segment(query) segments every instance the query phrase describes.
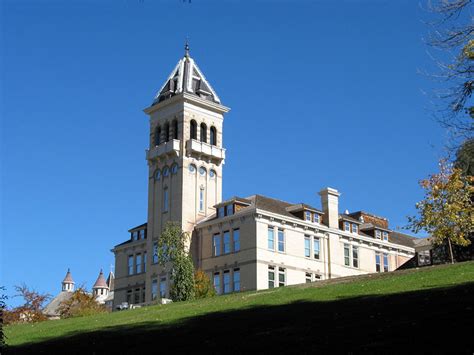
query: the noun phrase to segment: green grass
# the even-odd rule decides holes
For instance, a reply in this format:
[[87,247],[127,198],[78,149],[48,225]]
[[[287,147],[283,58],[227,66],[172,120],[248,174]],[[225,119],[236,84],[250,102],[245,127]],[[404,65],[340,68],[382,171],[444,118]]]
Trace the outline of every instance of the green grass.
[[[308,342],[307,351],[318,345],[329,349],[336,344],[340,349],[377,349],[393,343],[391,337],[404,329],[411,332],[419,331],[424,329],[408,329],[418,322],[424,316],[430,328],[437,318],[446,326],[460,316],[472,326],[474,271],[474,262],[463,263],[365,276],[352,279],[332,280],[316,283],[256,292],[245,292],[195,301],[145,307],[138,309],[86,317],[30,324],[18,324],[5,327],[8,346],[18,350],[35,352],[47,349],[65,349],[66,344],[75,344],[74,348],[79,352],[89,349],[84,343],[95,339],[99,352],[121,343],[121,350],[138,351],[153,339],[160,339],[162,345],[175,335],[179,335],[184,343],[178,345],[183,349],[190,345],[184,342],[197,342],[210,349],[223,350],[227,345],[216,338],[219,334],[224,335],[233,330],[235,336],[248,340],[241,346],[259,348],[268,340],[271,345],[263,350],[283,350],[277,346],[281,339],[271,341],[272,337],[286,337],[284,344],[294,343],[296,347]],[[358,340],[358,333],[369,335],[373,333],[369,341]],[[344,332],[343,342],[331,343]],[[320,339],[317,345],[312,342],[313,337]],[[400,345],[407,340],[400,338]],[[463,350],[470,349],[470,342]],[[394,317],[401,320],[391,321]],[[359,327],[367,327],[365,331]],[[354,337],[348,336],[349,331]]]

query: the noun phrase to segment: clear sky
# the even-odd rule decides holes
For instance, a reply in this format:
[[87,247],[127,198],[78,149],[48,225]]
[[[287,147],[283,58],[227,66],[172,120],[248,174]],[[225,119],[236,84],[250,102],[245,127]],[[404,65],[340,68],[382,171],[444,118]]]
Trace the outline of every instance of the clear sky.
[[392,228],[405,225],[422,193],[417,182],[437,169],[437,160],[442,156],[446,133],[432,120],[428,98],[423,93],[435,84],[417,72],[434,68],[422,38],[427,34],[426,15],[416,0],[306,1],[214,1],[192,0],[192,4],[178,0],[42,1],[5,0],[1,2],[1,200],[1,282],[12,296],[12,286],[21,283],[55,295],[69,266],[76,282],[91,287],[101,267],[107,272],[114,260],[111,248],[129,237],[127,229],[147,221],[147,166],[145,158],[149,132],[147,116],[142,112],[183,54],[184,41],[188,35],[192,55],[230,112],[225,116],[224,145],[227,151],[223,180],[224,198],[258,193],[280,199],[320,206],[318,191],[327,185],[341,191],[340,212],[362,210],[387,217]]

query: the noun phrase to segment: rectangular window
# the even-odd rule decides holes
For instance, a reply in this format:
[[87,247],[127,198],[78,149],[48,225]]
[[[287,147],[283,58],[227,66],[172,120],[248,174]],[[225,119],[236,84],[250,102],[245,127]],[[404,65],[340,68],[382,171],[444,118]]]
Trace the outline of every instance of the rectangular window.
[[274,242],[274,228],[269,226],[268,229],[268,249],[273,250],[275,249]]
[[225,211],[224,207],[219,207],[218,210],[218,218],[223,218],[225,215]]
[[344,229],[345,231],[349,231],[350,233],[350,223],[348,222],[344,222]]
[[314,237],[313,244],[313,255],[314,259],[319,259],[320,257],[320,239],[316,237]]
[[134,296],[134,304],[139,304],[140,302],[140,289],[135,289]]
[[307,211],[305,211],[305,220],[307,221],[311,221],[311,212]]
[[204,211],[204,188],[202,188],[200,189],[199,198],[199,211]]
[[220,234],[214,234],[213,239],[213,248],[214,256],[218,256],[221,255],[221,238]]
[[305,277],[306,283],[311,283],[312,281],[312,274],[310,273],[305,273]]
[[144,286],[142,289],[142,302],[144,303],[146,299],[146,289]]
[[234,229],[233,232],[233,242],[234,252],[238,252],[240,249],[240,229]]
[[153,261],[152,259],[153,264],[159,263],[158,262],[158,242],[154,242],[153,245]]
[[357,224],[352,224],[352,233],[358,233],[358,228]]
[[310,238],[309,236],[305,236],[304,245],[304,249],[305,257],[307,257],[309,258],[311,254],[311,245]]
[[383,258],[384,268],[384,272],[388,272],[389,270],[388,255],[387,253],[383,253]]
[[136,266],[136,273],[138,274],[142,272],[142,259],[141,254],[136,254],[136,260],[135,258]]
[[381,239],[381,231],[379,230],[375,230],[375,233],[376,239]]
[[319,225],[320,221],[320,217],[319,214],[315,213],[314,214],[314,223],[318,223]]
[[134,259],[133,255],[129,255],[128,258],[128,275],[133,275],[134,273]]
[[229,270],[225,270],[223,274],[223,290],[224,294],[230,293],[231,292],[230,277],[230,272]]
[[383,234],[383,241],[388,241],[388,232],[384,231]]
[[284,232],[284,230],[280,229],[278,229],[278,251],[280,252],[284,252],[285,250]]
[[233,291],[235,292],[239,292],[240,290],[240,268],[239,270],[238,268],[233,270]]
[[158,292],[158,283],[157,279],[153,279],[152,282],[151,296],[152,300],[156,300]]
[[143,239],[141,240],[145,239],[145,230],[139,230],[138,234],[139,233],[138,239]]
[[350,266],[350,248],[349,244],[344,244],[344,265],[346,266]]
[[127,292],[126,301],[129,305],[130,304],[132,303],[132,290],[128,290]]
[[138,240],[138,233],[139,232],[135,231],[133,232],[132,233],[132,239],[133,241]]
[[163,212],[167,212],[169,209],[169,192],[168,188],[166,188],[164,189],[163,200]]
[[220,275],[217,271],[217,273],[214,273],[213,279],[213,283],[215,290],[217,294],[221,294],[220,283]]
[[352,263],[353,267],[358,268],[358,247],[356,246],[352,246]]
[[223,234],[223,245],[224,249],[223,253],[226,254],[230,253],[231,249],[230,238],[230,233],[229,231],[225,231]]
[[167,282],[166,277],[161,277],[160,280],[160,298],[166,298],[167,289],[166,280]]
[[380,272],[381,270],[381,256],[379,252],[376,252],[375,254],[376,268],[376,272]]
[[272,266],[268,266],[268,287],[270,288],[274,288],[275,286],[275,268]]
[[278,282],[279,280],[278,285],[280,287],[282,287],[286,285],[286,281],[285,268],[279,267],[278,275],[279,277]]
[[226,215],[228,216],[233,215],[233,204],[230,204],[226,206]]
[[147,252],[144,252],[143,255],[143,272],[146,272],[147,262]]

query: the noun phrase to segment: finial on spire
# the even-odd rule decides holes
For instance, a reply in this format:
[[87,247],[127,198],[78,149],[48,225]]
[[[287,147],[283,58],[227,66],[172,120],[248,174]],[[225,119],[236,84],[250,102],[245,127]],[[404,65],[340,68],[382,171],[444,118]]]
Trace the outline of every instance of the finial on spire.
[[188,38],[186,38],[185,47],[185,57],[189,57],[189,47]]

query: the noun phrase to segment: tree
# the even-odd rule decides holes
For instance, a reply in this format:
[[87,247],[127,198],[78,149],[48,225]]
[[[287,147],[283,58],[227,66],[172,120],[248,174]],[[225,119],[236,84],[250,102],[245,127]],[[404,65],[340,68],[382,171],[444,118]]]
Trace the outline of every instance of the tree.
[[4,310],[4,318],[5,324],[20,322],[37,322],[46,320],[48,318],[43,314],[44,304],[52,297],[48,294],[42,294],[32,289],[28,288],[24,283],[20,286],[14,286],[16,293],[15,297],[22,297],[25,303],[21,306],[19,306],[11,310]]
[[463,175],[474,176],[474,137],[465,141],[458,150],[456,154],[456,157],[454,165],[455,168],[461,169]]
[[201,270],[197,270],[194,277],[195,283],[195,297],[199,299],[202,298],[212,297],[216,295],[216,292],[214,287],[213,286],[209,277],[206,273]]
[[474,87],[474,23],[472,17],[472,0],[428,0],[428,11],[435,16],[435,20],[428,22],[431,27],[431,32],[426,43],[434,48],[443,51],[448,59],[436,61],[439,71],[434,77],[441,80],[447,88],[439,90],[434,94],[440,105],[435,116],[439,123],[451,133],[453,148],[457,149],[459,143],[472,138],[473,131],[474,107],[470,101]]
[[441,171],[437,174],[430,175],[428,179],[421,180],[420,185],[425,191],[425,195],[424,199],[416,204],[419,216],[408,217],[409,223],[408,227],[415,232],[422,230],[427,231],[433,237],[435,245],[440,245],[447,240],[451,262],[454,263],[452,244],[462,246],[466,246],[470,244],[470,236],[474,231],[474,223],[473,204],[471,197],[474,192],[473,181],[473,176],[467,176],[463,175],[461,169],[453,168],[453,166],[445,160],[441,160],[439,165]]
[[171,268],[171,281],[172,285],[170,291],[170,296],[173,301],[182,301],[194,299],[194,269],[192,260],[188,252],[189,237],[188,233],[182,231],[179,224],[172,222],[168,222],[165,227],[158,241],[158,261],[161,266],[169,265]]
[[80,287],[75,291],[74,291],[71,297],[60,304],[58,310],[61,318],[68,318],[85,316],[99,313],[103,313],[107,311],[104,305],[98,304],[94,296],[86,291],[84,287]]
[[0,350],[4,348],[5,344],[5,335],[3,330],[4,318],[4,312],[6,307],[6,303],[5,302],[7,298],[7,297],[3,292],[7,289],[3,286],[0,286],[0,293],[1,291],[0,298]]

